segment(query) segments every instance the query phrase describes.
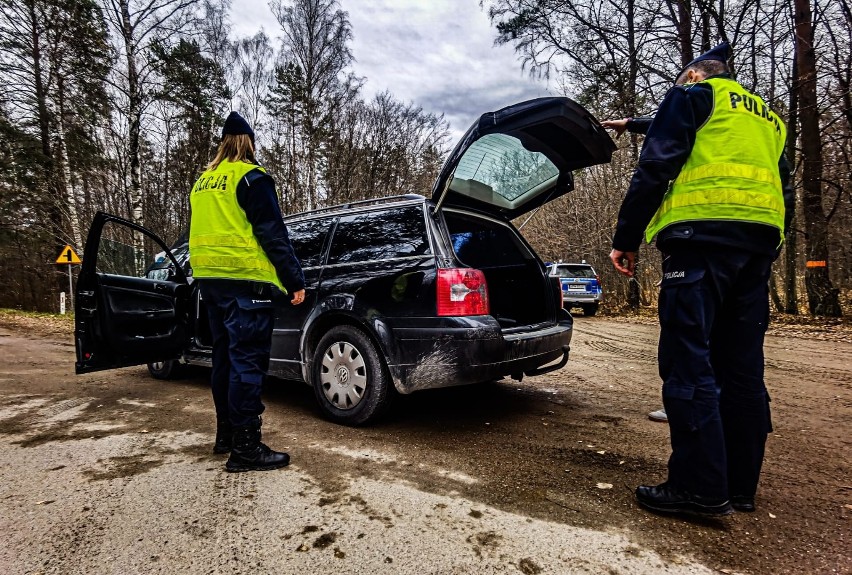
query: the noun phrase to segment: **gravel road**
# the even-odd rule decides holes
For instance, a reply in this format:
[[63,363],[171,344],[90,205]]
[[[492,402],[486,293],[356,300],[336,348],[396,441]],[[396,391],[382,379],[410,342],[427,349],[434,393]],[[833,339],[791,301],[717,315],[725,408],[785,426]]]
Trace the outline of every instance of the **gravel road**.
[[767,381],[773,400],[775,432],[770,436],[757,513],[710,520],[690,520],[647,514],[633,503],[635,485],[663,480],[668,452],[667,428],[645,418],[660,403],[655,358],[657,327],[649,322],[577,317],[571,362],[564,369],[546,376],[416,393],[399,399],[388,418],[371,427],[352,429],[321,420],[309,387],[273,379],[265,392],[265,442],[292,455],[292,466],[278,472],[225,474],[224,457],[212,455],[213,411],[203,369],[171,383],[151,379],[143,366],[76,377],[73,373],[74,350],[68,323],[11,320],[0,316],[0,574],[266,573],[463,574],[512,573],[674,574],[733,573],[852,573],[852,347],[845,335],[780,332],[767,340]]

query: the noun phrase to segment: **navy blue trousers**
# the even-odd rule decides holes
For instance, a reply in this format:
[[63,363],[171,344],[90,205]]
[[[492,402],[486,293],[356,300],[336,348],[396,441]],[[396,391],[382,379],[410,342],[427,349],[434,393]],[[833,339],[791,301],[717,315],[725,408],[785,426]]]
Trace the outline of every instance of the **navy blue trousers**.
[[199,280],[202,298],[207,308],[213,343],[211,386],[218,423],[229,423],[235,427],[253,426],[259,423],[259,416],[265,410],[261,398],[262,387],[268,370],[274,318],[274,310],[271,297],[271,286],[259,283],[239,280]]
[[755,495],[762,465],[767,434],[772,430],[769,409],[769,398],[764,382],[764,363],[763,344],[769,316],[768,285],[772,257],[734,250],[718,251],[705,250],[664,255],[659,307],[661,331],[658,354],[664,406],[668,415],[672,451],[668,464],[668,482],[675,487],[697,495],[714,498]]

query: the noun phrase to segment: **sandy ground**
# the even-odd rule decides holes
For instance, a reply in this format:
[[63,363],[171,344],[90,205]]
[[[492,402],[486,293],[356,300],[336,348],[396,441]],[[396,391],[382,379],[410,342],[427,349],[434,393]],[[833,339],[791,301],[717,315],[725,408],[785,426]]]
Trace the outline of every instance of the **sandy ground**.
[[656,327],[651,323],[578,316],[571,361],[563,370],[537,378],[423,392],[399,399],[387,419],[369,428],[351,429],[321,420],[308,386],[272,380],[266,392],[265,440],[294,457],[289,469],[263,473],[226,474],[223,456],[212,455],[213,413],[203,369],[173,383],[153,380],[142,367],[75,377],[73,345],[67,323],[11,320],[0,316],[0,573],[121,574],[146,573],[409,573],[413,574],[548,573],[852,573],[852,346],[846,332],[806,333],[783,331],[767,339],[767,380],[773,400],[775,432],[769,438],[757,512],[706,521],[652,515],[636,507],[632,494],[636,485],[664,480],[668,445],[667,426],[647,420],[646,413],[660,406],[655,360]]

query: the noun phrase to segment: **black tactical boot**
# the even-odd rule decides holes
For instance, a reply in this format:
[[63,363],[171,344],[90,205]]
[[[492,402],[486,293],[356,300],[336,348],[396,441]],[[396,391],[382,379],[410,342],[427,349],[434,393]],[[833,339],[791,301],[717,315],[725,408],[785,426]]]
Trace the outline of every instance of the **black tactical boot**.
[[247,427],[233,428],[233,445],[230,456],[226,464],[226,471],[230,472],[257,471],[271,470],[287,466],[290,458],[288,454],[274,451],[260,441],[261,437],[260,423]]
[[228,453],[232,450],[233,437],[232,426],[228,423],[217,423],[217,427],[215,443],[213,449],[213,454],[223,454]]
[[710,499],[675,489],[667,483],[656,486],[639,486],[636,491],[637,502],[643,507],[655,511],[667,513],[682,513],[709,516],[722,516],[730,514],[733,510],[729,501],[721,499]]
[[744,512],[755,512],[756,508],[755,505],[755,501],[753,496],[731,496],[731,504],[733,508],[737,511]]

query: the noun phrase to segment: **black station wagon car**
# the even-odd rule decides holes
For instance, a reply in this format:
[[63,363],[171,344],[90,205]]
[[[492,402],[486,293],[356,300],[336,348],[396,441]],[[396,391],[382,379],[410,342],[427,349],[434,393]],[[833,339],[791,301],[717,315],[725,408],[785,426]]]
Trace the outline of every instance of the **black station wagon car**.
[[[306,276],[306,302],[294,307],[285,299],[277,306],[269,375],[311,384],[323,413],[334,421],[355,426],[381,414],[395,392],[406,394],[426,389],[541,374],[561,367],[567,362],[574,320],[563,308],[560,279],[548,275],[546,267],[510,221],[573,189],[572,170],[609,161],[615,145],[589,112],[567,98],[541,98],[483,115],[468,131],[446,161],[432,191],[432,198],[410,195],[358,202],[289,216],[284,219]],[[153,375],[166,378],[181,363],[210,363],[210,335],[206,312],[191,275],[191,256],[184,241],[171,250],[151,232],[113,215],[98,213],[90,230],[77,286],[76,327],[77,373],[148,363]],[[142,278],[130,270],[143,268],[130,246],[140,245],[140,233],[162,249],[161,259]]]

